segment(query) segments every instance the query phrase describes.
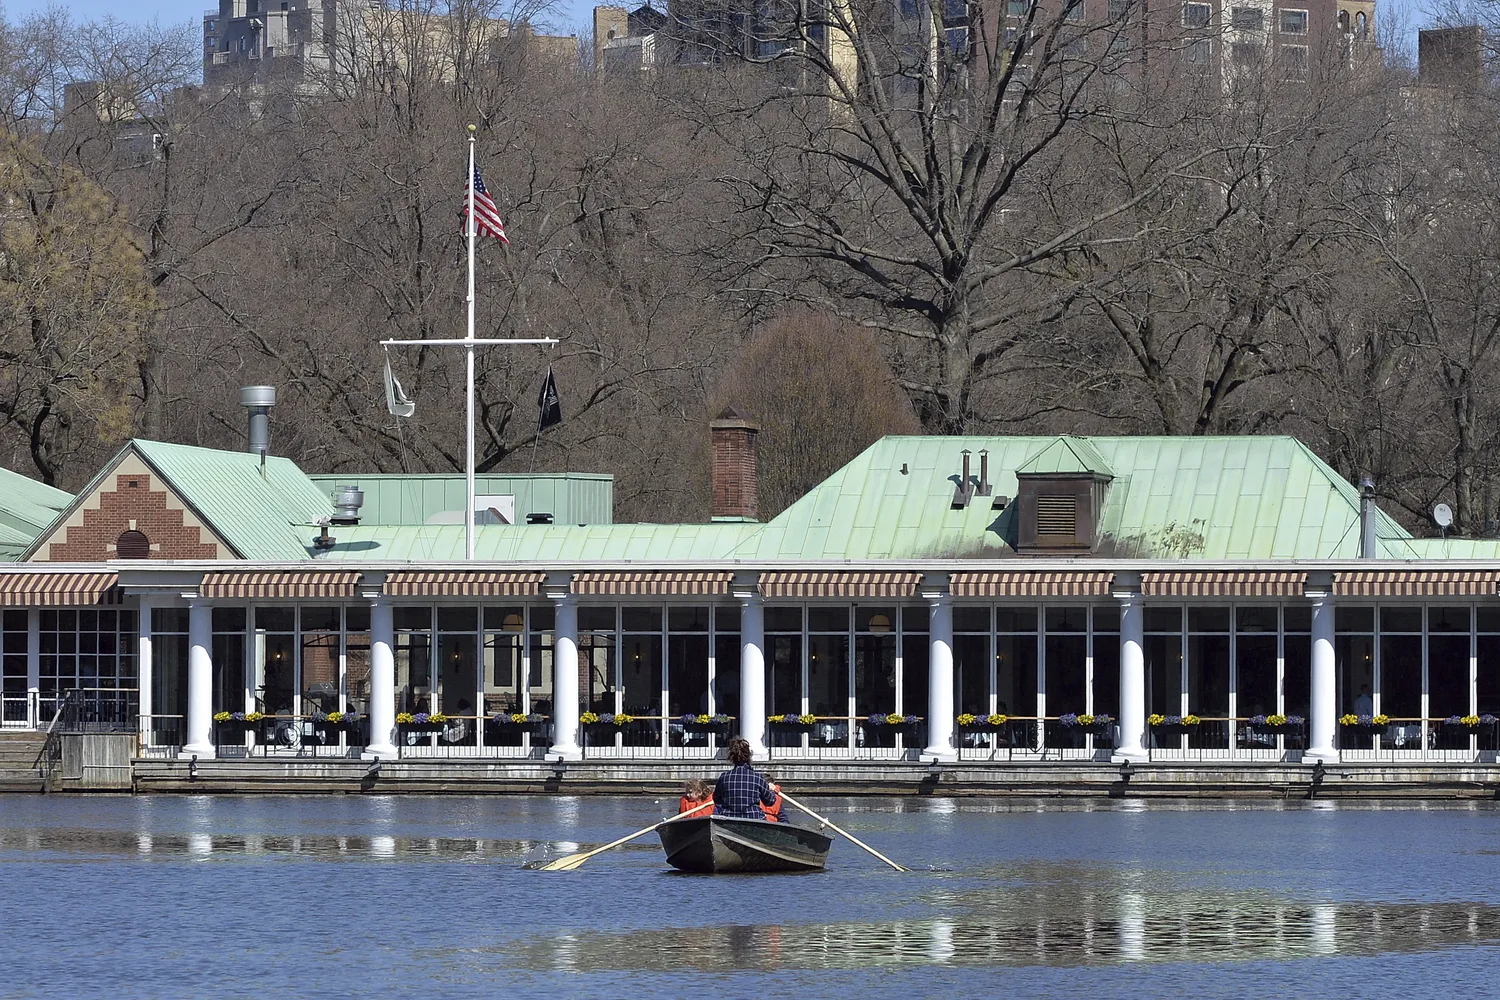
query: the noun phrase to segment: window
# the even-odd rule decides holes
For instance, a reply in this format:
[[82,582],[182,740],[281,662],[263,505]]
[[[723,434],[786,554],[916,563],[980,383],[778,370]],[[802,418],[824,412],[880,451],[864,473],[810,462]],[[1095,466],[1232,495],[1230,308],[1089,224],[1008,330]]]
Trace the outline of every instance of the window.
[[150,554],[150,545],[148,537],[142,532],[133,529],[123,532],[118,536],[116,546],[116,557],[120,559],[148,559]]
[[1079,21],[1083,19],[1085,5],[1083,0],[1069,0],[1065,10],[1065,16],[1068,21]]
[[1264,14],[1261,9],[1253,7],[1234,7],[1231,14],[1231,25],[1235,30],[1260,32],[1264,26]]
[[1186,49],[1186,59],[1191,65],[1205,66],[1209,63],[1211,56],[1211,44],[1209,38],[1191,40]]
[[1306,80],[1308,65],[1308,47],[1304,45],[1282,45],[1282,59],[1285,70],[1286,79],[1292,81]]
[[1038,495],[1036,504],[1037,514],[1037,536],[1061,536],[1071,539],[1076,536],[1077,524],[1077,499],[1073,496]]
[[1231,45],[1231,56],[1234,63],[1238,66],[1250,66],[1258,62],[1264,52],[1264,48],[1261,44],[1253,43],[1236,42]]
[[1205,3],[1190,3],[1184,4],[1183,24],[1190,28],[1205,28],[1210,25],[1212,7]]
[[1029,5],[1028,0],[1008,0],[1007,9],[1007,15],[1014,17],[1025,17]]
[[1107,13],[1108,19],[1112,22],[1122,20],[1126,17],[1129,10],[1129,0],[1108,0]]
[[1308,33],[1308,12],[1304,10],[1295,10],[1283,9],[1281,13],[1280,29],[1282,33],[1304,35]]

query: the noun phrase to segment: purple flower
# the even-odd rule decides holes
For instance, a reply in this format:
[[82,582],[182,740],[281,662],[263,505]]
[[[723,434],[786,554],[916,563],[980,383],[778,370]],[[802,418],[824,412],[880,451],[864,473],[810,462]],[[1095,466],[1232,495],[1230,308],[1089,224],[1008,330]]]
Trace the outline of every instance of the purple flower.
[[1095,725],[1097,726],[1106,727],[1112,725],[1114,721],[1113,717],[1107,714],[1095,714]]
[[1077,713],[1067,713],[1060,716],[1058,721],[1061,726],[1068,728],[1072,728],[1079,725]]
[[1183,719],[1181,715],[1166,715],[1164,721],[1164,725],[1169,726],[1179,726],[1183,724]]
[[1373,715],[1369,714],[1361,714],[1357,716],[1357,725],[1364,726],[1373,726]]
[[246,721],[246,714],[243,712],[233,712],[230,717],[231,721],[240,722]]
[[693,713],[684,713],[680,719],[681,723],[685,726],[697,724],[697,715]]
[[1462,724],[1462,717],[1456,714],[1446,718],[1444,721],[1444,725],[1458,726]]
[[1486,713],[1479,716],[1480,723],[1484,725],[1492,725],[1499,721],[1495,715]]
[[906,715],[903,720],[906,725],[916,725],[921,721],[920,717],[915,715]]
[[430,722],[430,713],[424,712],[418,712],[413,717],[413,724],[418,725],[428,725]]
[[1304,717],[1297,715],[1287,715],[1287,725],[1291,727],[1300,727],[1304,725],[1306,721]]
[[886,724],[886,715],[878,713],[872,713],[866,718],[866,723],[871,726],[881,726]]
[[1268,724],[1268,717],[1263,714],[1258,714],[1251,717],[1248,721],[1251,726],[1264,726]]
[[615,715],[612,713],[602,713],[599,717],[600,724],[613,724],[615,721]]

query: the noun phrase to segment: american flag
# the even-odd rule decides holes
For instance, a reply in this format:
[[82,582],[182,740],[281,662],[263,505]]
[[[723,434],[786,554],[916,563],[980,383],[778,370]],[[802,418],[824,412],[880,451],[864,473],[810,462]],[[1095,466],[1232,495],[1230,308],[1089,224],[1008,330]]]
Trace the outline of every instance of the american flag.
[[[493,200],[488,194],[476,165],[472,178],[476,233],[480,235],[490,235],[508,244],[503,223]],[[467,217],[469,204],[469,196],[466,190],[460,214]]]

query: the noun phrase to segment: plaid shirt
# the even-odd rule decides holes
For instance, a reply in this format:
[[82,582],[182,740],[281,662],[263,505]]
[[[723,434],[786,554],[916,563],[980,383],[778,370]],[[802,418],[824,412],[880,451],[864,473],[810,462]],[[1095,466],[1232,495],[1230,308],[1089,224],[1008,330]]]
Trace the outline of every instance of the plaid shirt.
[[777,800],[776,794],[765,779],[747,764],[740,764],[720,776],[714,789],[715,815],[737,818],[765,818],[760,805],[773,805]]

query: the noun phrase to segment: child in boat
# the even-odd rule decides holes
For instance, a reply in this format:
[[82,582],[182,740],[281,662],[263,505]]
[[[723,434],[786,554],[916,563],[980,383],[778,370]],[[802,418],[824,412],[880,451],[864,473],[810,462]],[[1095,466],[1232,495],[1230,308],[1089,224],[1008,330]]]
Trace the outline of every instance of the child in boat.
[[[696,808],[711,799],[712,792],[707,782],[700,779],[692,779],[687,783],[679,804],[679,814],[686,813]],[[705,817],[711,815],[714,811],[714,807],[711,803],[705,808],[697,810],[693,815],[697,817]]]
[[781,821],[783,802],[778,785],[770,773],[763,775],[769,787],[775,795],[775,802],[771,805],[760,804],[765,820],[772,822],[777,822]]

